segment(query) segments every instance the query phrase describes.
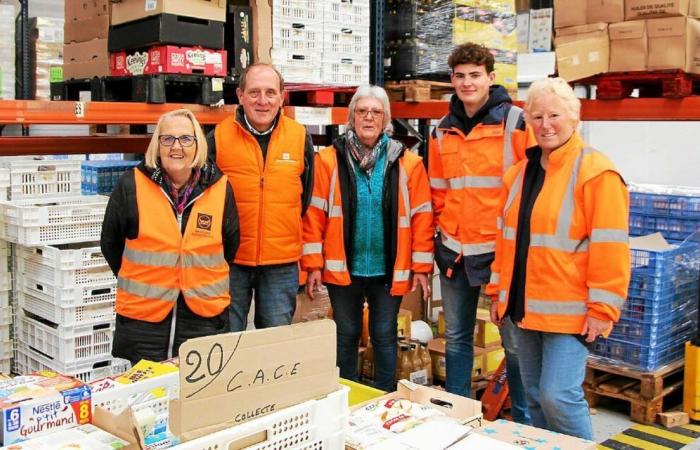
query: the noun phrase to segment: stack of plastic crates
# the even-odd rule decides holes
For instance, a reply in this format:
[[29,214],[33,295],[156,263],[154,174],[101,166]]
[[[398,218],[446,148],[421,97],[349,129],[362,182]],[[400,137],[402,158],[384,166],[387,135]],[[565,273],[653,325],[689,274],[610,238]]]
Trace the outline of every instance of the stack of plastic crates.
[[81,185],[82,193],[87,195],[98,194],[109,195],[113,190],[121,176],[127,171],[138,165],[138,161],[116,160],[99,160],[95,161],[82,161],[82,181]]
[[644,235],[660,231],[666,239],[677,240],[683,240],[696,231],[700,231],[700,188],[683,187],[679,186],[645,185],[630,185],[630,235]]
[[324,83],[339,85],[357,86],[369,83],[370,39],[370,0],[355,0],[351,2],[344,0],[325,0],[324,5],[323,51],[322,62],[322,78]]
[[0,202],[0,233],[3,239],[12,243],[11,265],[14,276],[14,288],[12,292],[14,351],[14,372],[27,373],[35,370],[50,369],[86,380],[125,368],[123,361],[114,361],[110,354],[114,327],[114,305],[116,293],[116,281],[100,251],[98,243],[108,197],[96,195],[81,196],[80,161],[22,161],[3,162],[10,171],[9,201]]
[[684,358],[684,343],[694,337],[697,329],[698,285],[700,246],[696,242],[686,241],[667,250],[659,251],[632,249],[632,274],[627,300],[622,308],[621,319],[615,326],[609,338],[596,341],[594,353],[608,362],[626,365],[641,371],[651,371]]

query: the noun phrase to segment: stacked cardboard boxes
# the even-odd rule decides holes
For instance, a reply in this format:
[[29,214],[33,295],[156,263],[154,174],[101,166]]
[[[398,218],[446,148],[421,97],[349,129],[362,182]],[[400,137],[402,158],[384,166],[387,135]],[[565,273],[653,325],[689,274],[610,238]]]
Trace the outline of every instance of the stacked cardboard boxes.
[[110,4],[109,0],[65,0],[64,48],[64,64],[63,71],[64,79],[79,78],[86,78],[109,75],[109,57],[107,41],[109,28],[109,20]]
[[187,74],[200,74],[210,76],[225,76],[227,69],[227,58],[224,49],[224,28],[226,17],[226,0],[157,0],[144,3],[139,0],[122,0],[112,4],[108,40],[108,49],[111,53],[110,58],[110,74],[117,76],[164,73]]
[[700,73],[700,22],[695,17],[700,16],[700,3],[696,0],[672,0],[665,2],[650,0],[589,0],[585,2],[570,0],[555,0],[555,17],[557,62],[559,74],[567,80],[574,80],[606,72],[661,70],[676,69],[691,73]]

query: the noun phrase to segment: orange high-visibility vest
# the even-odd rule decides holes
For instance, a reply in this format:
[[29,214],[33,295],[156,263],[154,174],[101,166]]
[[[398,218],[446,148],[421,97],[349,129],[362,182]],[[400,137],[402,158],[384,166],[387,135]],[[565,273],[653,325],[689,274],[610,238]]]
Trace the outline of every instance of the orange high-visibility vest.
[[224,176],[211,186],[194,202],[185,231],[183,235],[170,203],[159,186],[139,170],[134,168],[139,228],[137,238],[126,240],[118,281],[116,300],[116,312],[126,317],[149,322],[160,322],[170,313],[181,292],[190,310],[202,317],[213,317],[223,312],[230,305],[228,264],[224,257],[222,234],[223,213],[226,194],[226,177]]
[[437,127],[429,142],[429,173],[436,224],[440,228],[442,242],[446,247],[459,254],[467,256],[493,252],[495,248],[496,230],[496,219],[499,215],[498,204],[503,176],[507,169],[523,158],[525,149],[535,144],[529,125],[524,131],[516,128],[523,111],[519,107],[511,106],[507,115],[501,123],[490,125],[478,124],[466,136],[458,129]]
[[[582,331],[587,314],[600,319],[617,321],[626,296],[631,273],[628,233],[629,198],[626,187],[610,160],[599,152],[586,146],[576,132],[565,145],[550,154],[544,183],[532,210],[530,242],[526,266],[525,297],[525,315],[519,326],[533,330],[577,334]],[[503,318],[508,304],[516,247],[517,228],[523,181],[527,160],[523,160],[507,172],[504,180],[505,188],[502,194],[503,213],[499,226],[496,255],[487,291],[498,303],[498,315]],[[606,172],[614,172],[616,176],[607,176]]]
[[[313,197],[304,219],[304,240],[302,266],[305,270],[322,269],[324,282],[347,287],[351,282],[344,242],[343,223],[346,219],[343,214],[341,187],[338,174],[337,151],[333,146],[324,149],[316,155]],[[406,150],[397,162],[399,173],[397,223],[397,243],[396,256],[393,266],[391,295],[403,295],[411,289],[412,273],[430,273],[433,268],[433,221],[428,180],[421,158]]]
[[233,115],[220,123],[215,129],[216,149],[216,163],[229,180],[233,189],[240,222],[240,245],[235,258],[236,263],[250,266],[280,264],[298,261],[301,255],[301,240],[302,232],[301,217],[303,188],[301,177],[304,171],[304,154],[306,138],[305,128],[297,122],[283,115],[279,116],[279,122],[273,131],[267,150],[266,161],[263,161],[261,149],[256,139],[236,121]]

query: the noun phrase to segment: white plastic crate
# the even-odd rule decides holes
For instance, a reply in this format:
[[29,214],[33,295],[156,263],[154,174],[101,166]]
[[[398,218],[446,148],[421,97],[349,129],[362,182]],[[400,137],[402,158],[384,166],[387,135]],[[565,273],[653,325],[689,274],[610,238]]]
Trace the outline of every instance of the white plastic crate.
[[11,373],[12,365],[12,358],[6,358],[8,359],[4,359],[0,360],[0,373],[5,374],[9,374]]
[[9,359],[13,357],[14,349],[14,343],[12,339],[8,339],[4,340],[0,340],[0,360]]
[[50,266],[26,260],[19,256],[16,261],[17,272],[43,283],[49,284],[59,288],[79,286],[89,286],[102,285],[112,283],[116,283],[116,278],[107,264],[101,266],[79,269],[60,270]]
[[369,59],[364,55],[355,55],[349,58],[347,55],[324,53],[322,68],[322,74],[323,82],[336,85],[355,86],[363,85],[369,83]]
[[17,373],[26,374],[37,371],[46,370],[51,370],[65,375],[72,376],[84,382],[87,382],[102,378],[119,374],[129,369],[130,365],[128,361],[115,358],[99,359],[65,364],[50,360],[39,353],[18,344],[18,349],[15,353],[15,370]]
[[50,302],[61,307],[70,307],[102,303],[116,300],[116,280],[108,283],[84,286],[58,287],[40,281],[32,277],[31,274],[17,274],[16,279],[16,289]]
[[12,289],[12,275],[13,274],[8,271],[0,271],[0,291],[8,291]]
[[351,58],[364,58],[369,62],[370,37],[369,30],[362,27],[353,26],[352,23],[344,25],[328,25],[324,26],[323,51],[325,56],[326,53],[340,55],[344,55]]
[[0,325],[8,325],[12,323],[12,306],[10,303],[10,291],[0,291]]
[[40,353],[49,360],[58,362],[63,364],[77,362],[99,358],[106,359],[110,357],[114,330],[114,321],[97,324],[82,325],[66,327],[51,325],[30,317],[25,314],[18,314],[19,330],[18,341],[32,350]]
[[347,26],[350,24],[363,27],[369,34],[370,22],[370,5],[369,0],[324,0],[324,25],[342,25]]
[[321,52],[291,52],[273,48],[271,52],[272,58],[272,63],[283,75],[285,82],[294,83],[321,83]]
[[273,18],[273,48],[289,51],[314,51],[318,52],[322,51],[324,32],[324,24],[321,22],[296,20],[285,18]]
[[283,18],[287,18],[295,20],[314,20],[322,23],[324,15],[323,3],[328,0],[274,0],[272,11],[273,21]]
[[9,193],[10,179],[10,174],[9,169],[0,166],[0,201],[8,200]]
[[70,195],[81,195],[81,168],[80,161],[64,160],[17,160],[13,161],[3,161],[3,166],[9,170],[10,183],[8,199],[17,200],[34,198],[63,197]]
[[16,292],[17,300],[17,305],[25,311],[54,323],[63,326],[73,326],[114,321],[116,317],[114,300],[101,303],[71,307],[61,307],[47,300],[47,297],[41,298],[37,295],[31,295],[21,291]]
[[92,243],[78,243],[36,247],[16,246],[16,254],[20,257],[28,261],[32,261],[53,267],[60,270],[71,270],[103,266],[107,264],[106,260],[102,253],[98,242]]
[[23,200],[12,202],[0,202],[0,217],[2,221],[0,225],[0,237],[11,242],[27,246],[34,246],[89,242],[99,240],[108,197],[93,195],[49,200]]
[[93,392],[91,401],[93,408],[98,406],[105,410],[118,412],[129,406],[128,400],[132,396],[149,392],[154,389],[165,388],[169,399],[177,399],[179,396],[179,372],[173,372],[158,377],[146,379],[132,384],[118,384],[110,389]]
[[342,386],[339,390],[320,399],[308,401],[209,435],[172,447],[179,450],[196,450],[225,449],[243,438],[260,433],[265,433],[266,437],[265,441],[246,448],[250,450],[343,450],[345,445],[345,434],[349,417],[348,398],[349,388]]

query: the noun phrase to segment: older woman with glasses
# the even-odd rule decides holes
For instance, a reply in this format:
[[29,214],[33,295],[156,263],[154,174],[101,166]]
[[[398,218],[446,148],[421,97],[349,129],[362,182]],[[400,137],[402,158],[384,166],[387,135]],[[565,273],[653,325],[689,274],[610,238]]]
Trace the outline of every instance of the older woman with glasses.
[[350,102],[347,132],[316,155],[313,197],[304,220],[302,268],[308,272],[307,291],[309,297],[323,283],[327,285],[337,329],[337,362],[342,377],[357,381],[357,352],[362,326],[363,305],[366,297],[369,307],[369,326],[375,361],[374,383],[381,390],[394,390],[397,344],[397,317],[402,296],[420,286],[426,298],[429,294],[428,274],[433,270],[433,220],[428,179],[421,158],[405,148],[403,144],[389,137],[391,119],[387,94],[380,86],[359,87]]
[[176,355],[181,344],[188,339],[229,331],[228,308],[230,303],[228,262],[235,256],[239,241],[238,219],[232,190],[226,178],[217,167],[207,163],[207,143],[196,119],[189,110],[181,109],[164,114],[157,124],[143,162],[132,171],[125,173],[119,181],[108,203],[101,235],[102,252],[118,280],[116,302],[116,325],[112,354],[135,363],[142,359],[160,361]]

